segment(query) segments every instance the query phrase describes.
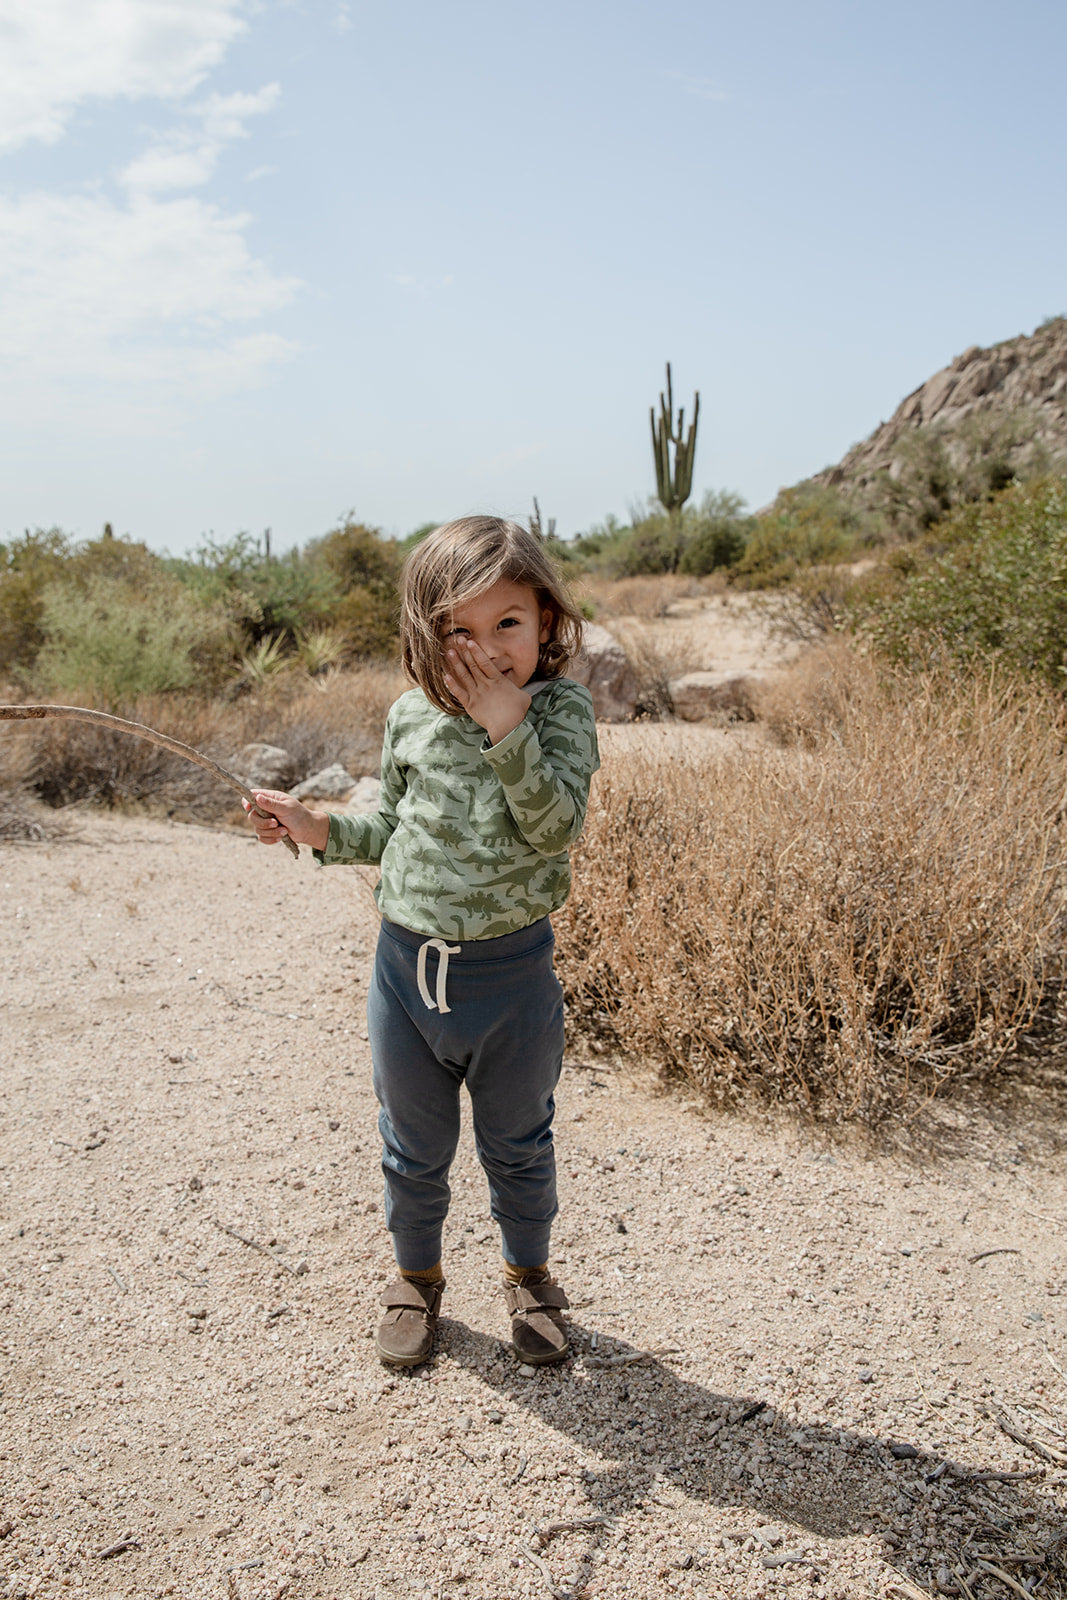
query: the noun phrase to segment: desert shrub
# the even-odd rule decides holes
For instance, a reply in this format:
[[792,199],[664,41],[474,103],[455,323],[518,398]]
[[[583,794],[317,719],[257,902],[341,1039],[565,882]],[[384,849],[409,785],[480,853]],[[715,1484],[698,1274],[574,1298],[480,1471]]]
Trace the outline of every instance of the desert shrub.
[[257,540],[245,532],[227,541],[205,540],[191,558],[171,558],[165,563],[169,571],[202,605],[223,607],[246,649],[266,638],[277,637],[289,645],[302,631],[325,622],[341,590],[334,575],[317,564],[307,561],[296,547],[276,558],[268,553],[266,541]]
[[44,641],[42,627],[44,589],[59,576],[70,551],[69,540],[59,529],[30,531],[0,546],[0,674],[23,674],[31,668]]
[[908,664],[942,661],[969,664],[991,659],[1062,689],[1067,681],[1067,478],[1051,476],[1012,486],[991,501],[960,507],[931,531],[924,549],[899,552],[896,567],[900,589],[895,598],[859,596],[853,609],[860,625],[886,655]]
[[647,622],[666,617],[680,601],[695,600],[709,592],[710,585],[692,577],[673,574],[615,579],[597,576],[583,576],[575,589],[585,603],[589,604],[596,618],[628,617]]
[[717,1105],[753,1099],[798,1103],[818,1118],[877,1118],[962,1077],[990,1074],[1035,1011],[1048,963],[1061,948],[1064,895],[1063,848],[1057,825],[1063,794],[1062,724],[1055,705],[1013,683],[876,676],[873,666],[853,656],[837,665],[822,714],[806,711],[805,747],[738,753],[680,747],[604,762],[575,859],[575,892],[556,920],[559,970],[576,1024],[606,1044],[689,1080]]
[[69,573],[45,587],[41,597],[40,629],[43,639],[33,667],[34,681],[50,695],[85,695],[114,708],[138,696],[193,687],[208,689],[221,682],[233,659],[232,639],[226,618],[217,608],[197,603],[180,585],[152,574],[147,583],[135,583],[100,569],[87,575]]
[[856,500],[861,515],[881,522],[892,538],[908,540],[919,538],[957,507],[987,501],[1014,482],[1026,482],[1048,473],[1054,462],[1040,436],[1042,418],[1034,408],[1021,408],[1008,412],[973,412],[949,430],[930,427],[913,429],[900,440],[892,470],[879,473]]
[[805,569],[852,560],[862,545],[863,529],[860,516],[845,495],[835,488],[806,482],[780,492],[772,507],[754,520],[743,554],[734,567],[738,578],[747,588],[771,588],[794,581]]
[[585,572],[616,579],[686,572],[700,576],[738,561],[755,520],[744,515],[744,499],[728,491],[708,491],[698,506],[689,506],[669,517],[655,500],[633,508],[628,525],[611,516],[566,546],[572,565]]
[[[386,712],[405,685],[397,669],[374,664],[312,680],[291,675],[262,695],[210,701],[183,694],[140,697],[123,712],[132,720],[171,734],[232,769],[237,751],[250,742],[270,743],[288,749],[303,776],[340,760],[355,777],[377,772]],[[13,777],[53,807],[83,802],[111,807],[136,808],[206,822],[241,821],[239,805],[231,791],[197,766],[128,734],[78,722],[60,719],[0,727],[0,741],[18,757],[12,766]]]

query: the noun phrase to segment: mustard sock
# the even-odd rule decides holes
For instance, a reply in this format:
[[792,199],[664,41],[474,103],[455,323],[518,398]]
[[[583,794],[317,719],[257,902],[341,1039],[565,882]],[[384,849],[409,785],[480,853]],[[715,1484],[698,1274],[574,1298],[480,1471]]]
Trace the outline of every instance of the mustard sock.
[[443,1281],[444,1275],[440,1260],[434,1267],[421,1271],[415,1271],[399,1268],[400,1276],[404,1279],[419,1284],[430,1286]]
[[508,1283],[520,1286],[528,1282],[536,1283],[541,1281],[548,1276],[548,1262],[536,1267],[521,1267],[505,1260],[504,1265],[505,1278]]

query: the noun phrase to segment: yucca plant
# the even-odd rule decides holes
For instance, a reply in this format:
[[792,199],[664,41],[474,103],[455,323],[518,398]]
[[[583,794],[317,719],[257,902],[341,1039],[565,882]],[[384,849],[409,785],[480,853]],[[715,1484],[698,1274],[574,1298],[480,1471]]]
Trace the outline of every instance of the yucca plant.
[[262,687],[288,668],[291,659],[285,654],[285,641],[281,633],[262,638],[241,660],[240,681],[252,688]]
[[342,634],[333,629],[324,627],[308,630],[297,636],[297,652],[301,663],[310,676],[317,677],[340,664],[347,653],[347,644]]

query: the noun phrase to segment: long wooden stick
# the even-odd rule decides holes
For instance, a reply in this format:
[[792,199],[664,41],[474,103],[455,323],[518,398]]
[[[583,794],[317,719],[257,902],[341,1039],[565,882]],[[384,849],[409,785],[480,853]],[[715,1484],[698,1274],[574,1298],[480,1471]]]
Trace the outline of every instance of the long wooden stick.
[[[20,706],[0,705],[0,720],[16,721],[61,718],[80,721],[106,727],[141,738],[199,765],[241,795],[258,816],[270,815],[257,804],[250,790],[236,777],[210,758],[183,742],[145,726],[104,712],[85,708],[46,704]],[[282,841],[294,857],[299,857],[299,847],[287,834]]]

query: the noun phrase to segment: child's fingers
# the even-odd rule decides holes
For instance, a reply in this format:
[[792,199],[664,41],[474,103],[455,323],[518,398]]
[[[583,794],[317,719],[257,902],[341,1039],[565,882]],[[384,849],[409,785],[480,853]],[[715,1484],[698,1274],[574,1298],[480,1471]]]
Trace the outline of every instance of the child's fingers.
[[495,681],[503,676],[482,648],[473,640],[468,640],[467,645],[467,655],[473,673],[479,675],[486,681]]

